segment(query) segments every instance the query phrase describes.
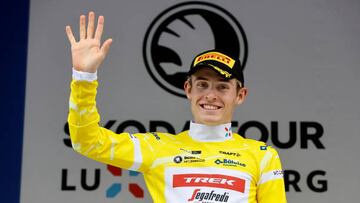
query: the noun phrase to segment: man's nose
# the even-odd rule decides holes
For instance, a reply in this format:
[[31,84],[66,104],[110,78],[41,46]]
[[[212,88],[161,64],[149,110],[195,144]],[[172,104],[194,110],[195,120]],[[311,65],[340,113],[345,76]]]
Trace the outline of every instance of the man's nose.
[[216,101],[217,97],[215,88],[209,88],[209,89],[206,94],[205,97],[208,101]]

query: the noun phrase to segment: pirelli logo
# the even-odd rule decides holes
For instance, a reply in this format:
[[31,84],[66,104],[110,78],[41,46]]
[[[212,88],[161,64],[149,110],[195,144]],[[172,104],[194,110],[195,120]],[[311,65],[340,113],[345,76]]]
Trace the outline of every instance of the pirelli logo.
[[215,60],[222,63],[226,65],[230,68],[234,68],[233,67],[236,61],[227,56],[223,54],[216,52],[210,52],[206,53],[197,57],[194,61],[193,67],[194,66],[199,63],[208,60]]
[[209,187],[227,189],[233,190],[239,192],[244,193],[245,189],[245,180],[240,178],[231,176],[216,174],[177,174],[173,176],[173,186],[174,188],[179,187]]

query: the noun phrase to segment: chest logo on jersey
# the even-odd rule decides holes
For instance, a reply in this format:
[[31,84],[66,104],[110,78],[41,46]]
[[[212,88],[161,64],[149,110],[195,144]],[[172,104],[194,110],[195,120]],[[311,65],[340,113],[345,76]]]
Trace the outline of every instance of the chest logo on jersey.
[[225,159],[216,159],[214,162],[218,165],[222,164],[224,166],[237,166],[246,167],[246,164],[241,162],[237,160]]
[[175,156],[173,160],[176,163],[194,163],[205,162],[205,159],[199,158],[200,157],[190,156]]
[[190,198],[188,200],[189,202],[194,201],[203,201],[203,200],[219,202],[228,202],[229,198],[229,194],[228,192],[220,193],[215,193],[217,192],[213,190],[210,192],[204,192],[199,189],[195,189],[192,194]]
[[239,192],[244,193],[245,189],[245,180],[237,177],[230,176],[218,174],[176,174],[174,175],[173,176],[173,186],[174,188],[179,187],[209,187],[227,189],[233,190]]
[[201,154],[201,150],[189,150],[181,148],[179,149],[183,151],[184,151],[190,154],[197,155]]
[[220,154],[229,155],[230,156],[234,156],[238,157],[242,155],[241,154],[237,152],[233,152],[223,151],[219,151]]

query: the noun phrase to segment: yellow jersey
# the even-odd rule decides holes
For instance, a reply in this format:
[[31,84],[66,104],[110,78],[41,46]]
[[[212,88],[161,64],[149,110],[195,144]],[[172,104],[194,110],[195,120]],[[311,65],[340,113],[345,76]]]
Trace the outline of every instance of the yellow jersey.
[[275,149],[261,142],[244,138],[237,134],[232,132],[230,123],[217,126],[208,126],[194,123],[190,123],[190,129],[176,135],[158,132],[140,133],[131,134],[126,132],[118,134],[99,126],[100,116],[96,107],[96,97],[98,81],[73,80],[71,84],[70,107],[68,121],[73,148],[78,152],[92,159],[121,168],[142,172],[148,189],[155,203],[215,203],[219,202],[238,203],[286,203],[283,174],[279,157]]

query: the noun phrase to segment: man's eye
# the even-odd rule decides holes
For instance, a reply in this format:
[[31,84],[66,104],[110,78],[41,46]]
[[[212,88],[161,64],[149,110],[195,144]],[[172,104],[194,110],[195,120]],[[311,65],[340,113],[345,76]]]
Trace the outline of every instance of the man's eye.
[[203,88],[207,87],[207,83],[201,82],[200,81],[197,85],[197,87]]
[[224,90],[230,88],[226,85],[220,85],[217,87],[221,90]]

